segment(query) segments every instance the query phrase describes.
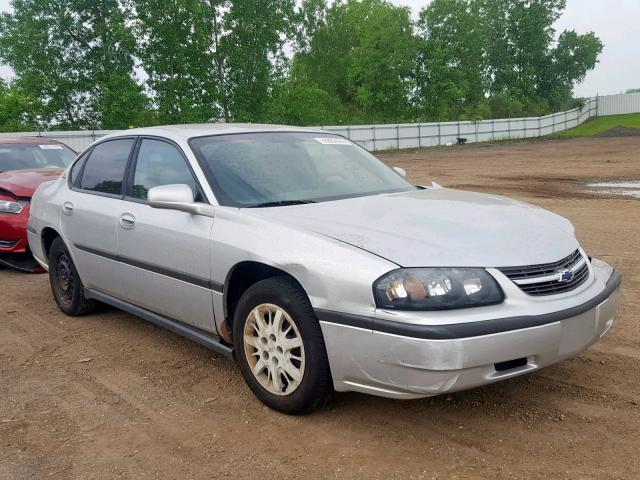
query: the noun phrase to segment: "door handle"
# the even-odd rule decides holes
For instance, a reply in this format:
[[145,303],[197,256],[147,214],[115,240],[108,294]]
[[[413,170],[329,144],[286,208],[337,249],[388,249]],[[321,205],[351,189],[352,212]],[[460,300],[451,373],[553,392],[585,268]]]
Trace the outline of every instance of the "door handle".
[[64,214],[68,215],[72,215],[73,211],[73,205],[71,202],[65,201],[62,206],[62,210]]
[[132,214],[126,213],[121,215],[119,219],[119,223],[122,228],[129,229],[133,229],[135,226],[135,218]]

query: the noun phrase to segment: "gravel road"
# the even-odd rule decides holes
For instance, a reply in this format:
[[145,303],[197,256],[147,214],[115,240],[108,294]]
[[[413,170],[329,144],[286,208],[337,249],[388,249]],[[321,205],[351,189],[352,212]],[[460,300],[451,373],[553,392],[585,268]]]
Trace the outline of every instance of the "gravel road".
[[47,276],[0,272],[0,479],[206,479],[222,477],[276,479],[413,479],[455,478],[538,479],[639,479],[640,473],[640,199],[594,196],[584,184],[609,180],[640,180],[640,137],[528,142],[430,149],[417,152],[385,153],[381,155],[389,164],[405,167],[416,184],[435,181],[445,186],[503,194],[545,207],[571,219],[587,252],[612,264],[625,275],[619,319],[608,337],[577,357],[536,373],[472,391],[417,401],[395,401],[354,394],[338,394],[325,409],[304,418],[287,417],[266,409],[251,394],[233,363],[199,346],[120,311],[107,308],[86,318],[68,318],[59,312],[52,301]]

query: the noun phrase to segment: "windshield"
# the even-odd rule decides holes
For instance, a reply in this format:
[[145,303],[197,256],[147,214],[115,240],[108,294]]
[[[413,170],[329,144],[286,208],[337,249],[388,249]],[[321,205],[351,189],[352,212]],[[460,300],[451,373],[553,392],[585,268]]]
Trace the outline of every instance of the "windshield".
[[255,207],[317,202],[385,193],[408,191],[416,189],[374,156],[345,138],[336,135],[317,133],[279,132],[211,136],[192,139],[190,143],[220,203],[227,206],[246,207]]
[[0,172],[14,170],[44,168],[64,168],[70,165],[76,156],[74,152],[64,145],[58,144],[0,144]]

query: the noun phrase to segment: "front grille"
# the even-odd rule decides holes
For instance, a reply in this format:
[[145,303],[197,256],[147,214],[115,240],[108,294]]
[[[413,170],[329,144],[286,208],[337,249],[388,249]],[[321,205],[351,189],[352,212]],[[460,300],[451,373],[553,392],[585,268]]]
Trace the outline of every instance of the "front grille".
[[0,238],[0,249],[6,249],[13,248],[17,243],[17,241],[13,240],[1,240]]
[[[504,267],[498,269],[517,285],[524,292],[533,296],[539,296],[552,295],[572,291],[584,283],[589,277],[588,260],[577,250],[570,255],[558,262],[520,267]],[[571,273],[571,278],[567,280],[567,271]]]

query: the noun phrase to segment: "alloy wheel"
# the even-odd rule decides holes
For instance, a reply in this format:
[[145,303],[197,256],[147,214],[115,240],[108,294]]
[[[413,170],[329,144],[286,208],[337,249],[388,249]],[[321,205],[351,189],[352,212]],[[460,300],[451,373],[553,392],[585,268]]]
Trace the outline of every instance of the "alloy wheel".
[[305,355],[303,342],[299,329],[285,310],[275,304],[260,304],[249,313],[245,324],[243,340],[246,359],[254,376],[266,390],[275,395],[288,395],[294,392],[301,384],[305,369]]

